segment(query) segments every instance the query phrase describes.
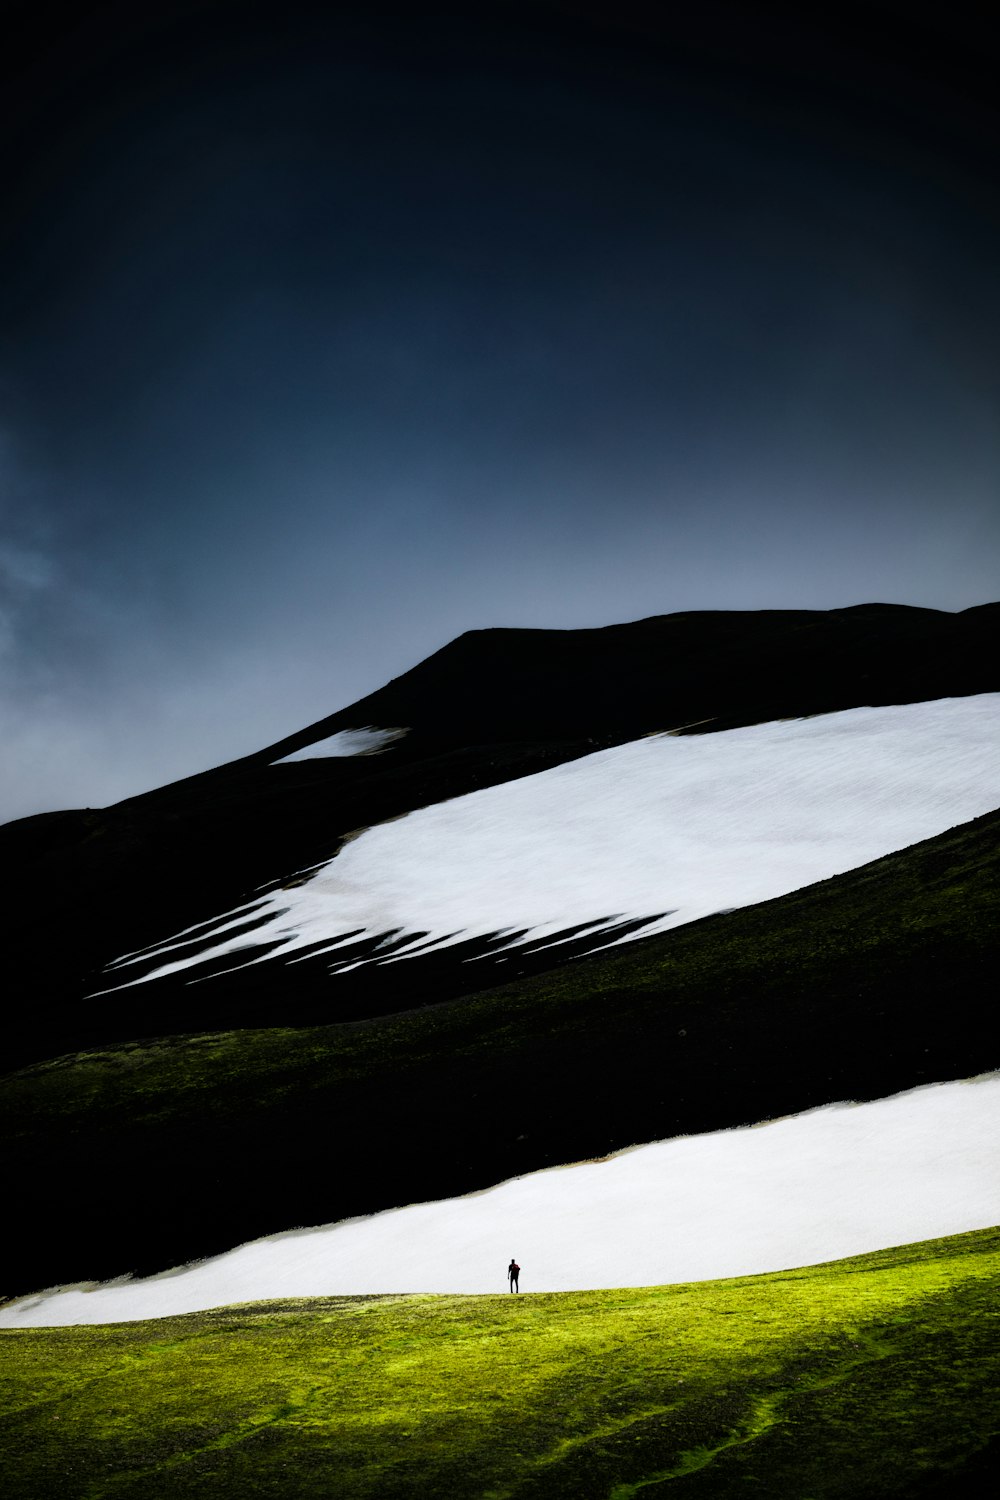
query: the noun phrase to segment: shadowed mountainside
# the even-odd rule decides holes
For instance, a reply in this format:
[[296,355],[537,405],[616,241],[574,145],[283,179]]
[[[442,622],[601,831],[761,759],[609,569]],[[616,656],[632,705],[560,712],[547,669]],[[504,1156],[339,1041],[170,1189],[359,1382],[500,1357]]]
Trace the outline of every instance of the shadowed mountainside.
[[[84,996],[102,988],[101,968],[112,959],[242,903],[259,887],[333,856],[347,834],[407,811],[544,769],[644,733],[688,727],[694,732],[872,704],[912,702],[1000,689],[1000,603],[954,614],[884,604],[829,611],[702,612],[670,615],[592,631],[491,630],[470,632],[368,697],[251,756],[105,809],[54,812],[0,827],[6,988],[16,997],[5,1036],[7,1068],[71,1049],[181,1030],[304,1022],[376,1012],[387,1004],[381,982],[346,989],[326,976],[263,982],[254,974],[220,998],[177,986],[84,1002]],[[408,734],[378,755],[272,764],[347,727],[405,727]],[[444,963],[423,963],[406,1004],[425,1003],[469,984],[469,964],[460,982]],[[580,947],[523,964],[526,970],[571,958]],[[481,964],[478,985],[496,983],[497,973]]]
[[[848,1098],[874,1098],[935,1080],[965,1077],[1000,1067],[995,981],[1000,955],[1000,811],[897,854],[772,902],[708,919],[476,995],[414,1009],[410,963],[385,970],[393,1014],[349,1024],[156,1037],[40,1064],[6,1078],[0,1100],[9,1210],[19,1232],[5,1245],[4,1293],[23,1293],[64,1280],[160,1270],[264,1234],[476,1189],[535,1168],[596,1156],[639,1142],[746,1123]],[[56,1231],[66,1221],[75,1225],[71,1241]]]

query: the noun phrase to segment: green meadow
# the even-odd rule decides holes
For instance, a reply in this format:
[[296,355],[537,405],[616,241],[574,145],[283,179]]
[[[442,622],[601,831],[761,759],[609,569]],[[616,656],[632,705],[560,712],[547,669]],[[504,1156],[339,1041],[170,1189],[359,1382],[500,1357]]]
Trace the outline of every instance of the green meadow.
[[138,1324],[0,1332],[0,1458],[5,1498],[111,1500],[115,1497],[335,1497],[346,1500],[401,1496],[528,1500],[533,1496],[621,1500],[667,1496],[778,1500],[986,1495],[1000,1431],[1000,1230],[986,1230],[818,1266],[741,1279],[655,1288],[543,1295],[359,1297],[251,1304]]

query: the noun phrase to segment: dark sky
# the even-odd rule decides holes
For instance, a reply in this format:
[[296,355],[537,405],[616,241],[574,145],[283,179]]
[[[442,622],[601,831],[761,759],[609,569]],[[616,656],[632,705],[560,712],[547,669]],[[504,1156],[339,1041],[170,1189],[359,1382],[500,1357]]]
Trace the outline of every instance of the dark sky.
[[371,691],[465,629],[490,625],[589,626],[689,608],[833,607],[879,599],[956,610],[1000,596],[1000,136],[996,54],[963,7],[593,3],[343,4],[76,4],[71,22],[37,3],[8,8],[25,28],[1,81],[4,186],[0,273],[0,819],[65,805],[98,805],[256,748]]

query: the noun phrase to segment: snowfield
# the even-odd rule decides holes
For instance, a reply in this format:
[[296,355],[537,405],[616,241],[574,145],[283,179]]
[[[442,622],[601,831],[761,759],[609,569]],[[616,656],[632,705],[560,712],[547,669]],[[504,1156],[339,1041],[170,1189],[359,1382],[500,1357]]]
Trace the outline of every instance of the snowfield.
[[521,1263],[521,1292],[641,1286],[736,1276],[789,1268],[1000,1223],[1000,1073],[975,1080],[928,1086],[873,1103],[831,1106],[757,1126],[649,1144],[598,1161],[538,1172],[459,1199],[416,1205],[317,1229],[295,1231],[256,1241],[215,1259],[158,1277],[88,1289],[78,1287],[18,1300],[0,1309],[0,1326],[9,1328],[139,1320],[263,1299],[369,1293],[486,1293],[506,1291],[505,1268],[512,1255]]
[[788,893],[918,842],[1000,806],[1000,694],[864,709],[690,737],[656,735],[417,811],[365,831],[301,883],[264,892],[258,900],[199,929],[190,947],[182,934],[108,966],[107,988],[115,989],[188,968],[197,979],[200,964],[231,954],[233,969],[271,957],[286,959],[306,948],[328,953],[330,969],[337,969],[337,945],[349,936],[404,933],[410,946],[392,957],[502,931],[512,943],[543,942],[579,923],[601,928],[619,919],[650,919],[641,935]]

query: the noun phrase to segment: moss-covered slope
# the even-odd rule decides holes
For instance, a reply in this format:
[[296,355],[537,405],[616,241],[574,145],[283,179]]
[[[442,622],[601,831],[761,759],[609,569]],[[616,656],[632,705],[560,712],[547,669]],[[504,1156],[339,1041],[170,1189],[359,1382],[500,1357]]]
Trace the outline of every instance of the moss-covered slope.
[[986,1496],[1000,1432],[1000,1232],[993,1230],[764,1277],[663,1288],[537,1296],[381,1298],[259,1304],[152,1323],[0,1333],[0,1449],[4,1456],[4,1494],[15,1500],[268,1496],[513,1500],[653,1496],[819,1500]]

